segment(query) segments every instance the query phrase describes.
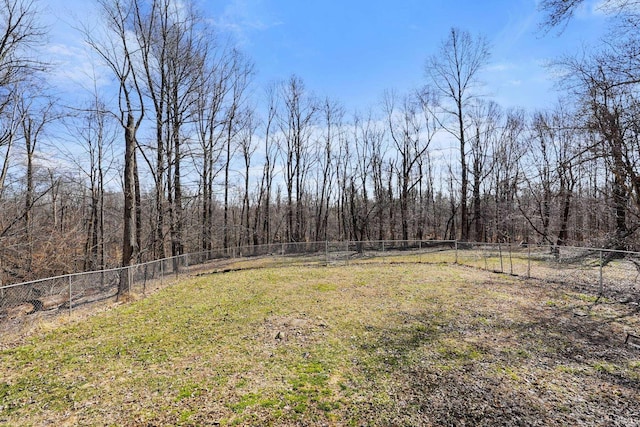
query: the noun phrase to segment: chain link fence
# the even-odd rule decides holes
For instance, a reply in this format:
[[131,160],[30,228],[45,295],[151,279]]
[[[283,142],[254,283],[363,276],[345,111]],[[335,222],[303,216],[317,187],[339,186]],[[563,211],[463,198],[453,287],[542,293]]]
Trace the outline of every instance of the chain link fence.
[[640,299],[640,252],[579,247],[495,244],[459,244],[458,263],[496,272],[543,280],[563,286],[568,289],[582,291],[591,295],[596,300],[603,298],[623,303],[637,304]]
[[415,263],[455,263],[494,272],[544,280],[592,295],[594,299],[607,298],[624,303],[637,304],[639,299],[638,282],[640,275],[640,253],[591,248],[472,243],[452,241],[410,240],[402,241],[325,242],[282,243],[231,248],[195,253],[134,265],[130,267],[66,275],[0,287],[0,331],[6,331],[13,325],[28,322],[32,319],[68,313],[100,303],[117,301],[119,283],[126,277],[132,293],[144,296],[152,290],[166,286],[172,278],[184,273],[188,274],[293,265],[326,266],[373,262],[392,263],[402,262]]

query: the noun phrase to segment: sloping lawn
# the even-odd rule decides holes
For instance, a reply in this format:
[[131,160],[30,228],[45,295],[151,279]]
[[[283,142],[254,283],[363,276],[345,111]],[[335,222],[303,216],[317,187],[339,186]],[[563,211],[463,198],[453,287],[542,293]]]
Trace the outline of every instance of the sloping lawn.
[[187,279],[142,300],[116,306],[105,312],[40,332],[20,345],[0,351],[0,425],[150,425],[345,425],[349,426],[482,425],[640,425],[640,350],[624,344],[627,332],[640,332],[639,313],[631,306],[606,302],[594,305],[592,296],[568,292],[538,281],[528,281],[446,264],[373,264],[323,268],[297,266],[203,275]]

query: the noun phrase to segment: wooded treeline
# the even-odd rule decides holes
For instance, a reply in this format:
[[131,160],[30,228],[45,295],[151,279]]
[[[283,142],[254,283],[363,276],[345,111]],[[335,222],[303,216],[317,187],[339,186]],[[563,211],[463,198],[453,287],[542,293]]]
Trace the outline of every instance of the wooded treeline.
[[[479,91],[483,70],[491,57],[487,40],[456,28],[444,35],[437,51],[426,54],[424,86],[408,93],[385,92],[380,103],[364,113],[348,113],[339,102],[313,93],[299,76],[291,76],[264,88],[256,88],[252,61],[214,30],[190,2],[167,0],[96,0],[105,25],[83,28],[83,38],[112,84],[87,92],[85,105],[67,108],[50,83],[55,65],[35,59],[47,32],[39,24],[38,4],[31,0],[0,0],[0,284],[79,271],[99,269],[204,250],[268,243],[331,240],[439,239],[637,248],[640,207],[640,120],[638,98],[637,5],[633,2],[605,1],[615,29],[606,48],[556,60],[565,90],[563,101],[554,101],[543,111],[505,109]],[[581,2],[544,1],[541,6],[551,27],[563,22]]]

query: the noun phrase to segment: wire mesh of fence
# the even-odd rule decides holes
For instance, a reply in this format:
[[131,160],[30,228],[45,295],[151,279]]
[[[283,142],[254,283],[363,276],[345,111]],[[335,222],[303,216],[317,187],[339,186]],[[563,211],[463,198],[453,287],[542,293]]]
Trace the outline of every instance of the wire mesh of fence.
[[24,321],[44,315],[56,315],[70,313],[81,307],[90,307],[100,302],[117,301],[120,282],[126,277],[132,293],[144,295],[169,283],[169,279],[184,273],[196,274],[200,271],[213,271],[295,265],[326,266],[373,262],[438,262],[455,263],[494,272],[544,280],[564,286],[569,290],[580,290],[592,295],[595,300],[606,298],[623,303],[637,304],[639,299],[638,284],[640,277],[640,253],[593,248],[528,245],[515,245],[507,243],[474,243],[453,241],[417,240],[394,241],[388,241],[279,243],[222,249],[188,254],[134,265],[128,267],[66,275],[0,287],[0,331],[4,330],[2,324],[9,320],[20,319]]

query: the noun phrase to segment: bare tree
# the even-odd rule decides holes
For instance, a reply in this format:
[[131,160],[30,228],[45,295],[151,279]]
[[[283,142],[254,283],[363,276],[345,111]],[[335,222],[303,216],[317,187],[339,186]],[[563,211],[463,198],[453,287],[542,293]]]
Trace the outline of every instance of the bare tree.
[[286,82],[281,85],[282,110],[279,118],[280,130],[284,136],[280,150],[284,160],[285,184],[287,192],[287,237],[290,242],[300,242],[304,237],[306,225],[306,218],[303,201],[305,194],[306,178],[309,170],[310,142],[312,126],[316,117],[317,108],[316,101],[307,94],[302,80],[294,75]]
[[[37,2],[29,0],[1,0],[0,5],[0,155],[2,159],[0,165],[0,205],[4,202],[6,180],[11,166],[11,153],[15,146],[24,118],[20,115],[22,98],[25,88],[25,84],[29,85],[35,74],[45,69],[46,65],[36,59],[35,48],[44,41],[45,32],[38,21]],[[5,249],[9,246],[3,238],[26,216],[30,214],[31,206],[25,211],[21,210],[4,218],[4,212],[0,212],[0,247]],[[6,267],[2,261],[4,251],[0,250],[0,286],[3,282],[3,278]]]
[[238,52],[234,49],[229,49],[225,46],[218,46],[212,43],[203,67],[201,79],[202,83],[197,88],[197,96],[193,105],[194,109],[193,114],[200,151],[201,160],[196,162],[196,169],[200,171],[202,202],[201,227],[203,250],[209,250],[213,247],[214,237],[214,220],[215,194],[214,187],[217,176],[225,170],[226,162],[230,157],[226,150],[229,139],[229,113],[233,106],[233,95],[237,94],[235,90],[238,69]]
[[241,223],[241,235],[246,236],[239,243],[250,245],[252,242],[252,237],[253,230],[250,226],[250,194],[251,168],[253,156],[257,148],[257,146],[254,140],[254,135],[257,128],[257,122],[252,109],[246,109],[241,114],[240,122],[242,123],[239,138],[239,146],[242,157],[244,169],[243,172],[243,179],[244,183],[242,200]]
[[322,104],[319,110],[323,120],[323,135],[318,141],[316,149],[318,161],[318,167],[316,168],[315,223],[313,238],[316,240],[327,240],[328,236],[328,224],[330,205],[334,189],[334,164],[335,159],[334,151],[338,143],[341,136],[344,111],[338,103],[327,98]]
[[614,219],[615,229],[604,244],[608,247],[619,249],[627,248],[632,243],[629,239],[640,226],[638,215],[640,211],[640,175],[636,167],[640,159],[640,145],[637,140],[640,133],[640,124],[637,114],[640,102],[637,96],[638,84],[630,81],[626,73],[621,73],[615,62],[611,62],[610,53],[603,54],[594,54],[579,58],[565,58],[555,64],[566,73],[563,84],[579,107],[581,120],[578,124],[579,129],[590,131],[590,138],[585,138],[589,143],[582,151],[589,150],[593,159],[602,159],[611,179],[610,186],[605,190],[612,204],[611,209]]
[[35,59],[34,49],[43,42],[45,34],[43,29],[37,21],[38,13],[35,0],[3,0],[0,4],[0,152],[2,152],[2,164],[0,170],[0,201],[2,197],[4,185],[10,165],[9,163],[11,150],[16,138],[16,134],[23,118],[19,114],[19,107],[25,87],[36,73],[45,69],[47,65]]
[[[555,181],[554,172],[555,156],[554,147],[550,146],[550,142],[547,137],[549,132],[547,124],[550,120],[544,112],[534,113],[530,126],[530,136],[528,140],[528,155],[523,157],[525,165],[524,181],[527,190],[526,197],[520,197],[519,207],[522,214],[532,228],[540,237],[545,244],[554,245],[550,232],[551,218],[551,211],[553,200],[553,188]],[[534,222],[534,214],[538,220]]]
[[246,92],[249,86],[253,72],[253,64],[237,50],[233,50],[231,58],[230,83],[229,98],[225,118],[224,179],[224,189],[223,238],[223,246],[225,249],[229,247],[229,232],[230,228],[229,221],[229,214],[231,209],[229,191],[230,190],[231,166],[236,149],[238,145],[237,137],[240,133],[244,125],[242,113],[246,102]]
[[155,148],[156,154],[155,165],[147,159],[155,182],[155,213],[152,226],[153,230],[152,246],[153,256],[159,258],[165,258],[165,217],[166,205],[165,185],[167,165],[167,145],[165,127],[167,112],[167,97],[168,75],[167,58],[169,54],[169,32],[171,15],[170,2],[164,1],[154,1],[150,3],[134,0],[133,5],[134,9],[133,18],[134,32],[140,52],[141,80],[145,85],[145,95],[149,98],[151,109],[154,115],[155,137]]
[[546,22],[543,24],[549,28],[565,25],[573,16],[575,12],[584,2],[584,0],[543,0],[538,4],[538,8],[542,11],[546,13]]
[[[274,130],[276,115],[278,111],[277,104],[278,100],[277,93],[277,87],[273,84],[268,86],[265,93],[266,97],[267,115],[264,124],[264,161],[259,193],[258,199],[255,211],[254,228],[254,238],[258,237],[258,229],[263,235],[263,243],[271,243],[271,211],[272,191],[276,161],[275,157],[279,142],[274,134]],[[258,225],[261,220],[262,224]]]
[[[210,107],[214,118],[220,111],[220,93],[215,86],[214,80],[219,70],[215,53],[217,47],[212,32],[191,1],[181,2],[174,0],[130,0],[133,6],[131,30],[138,48],[135,72],[144,89],[144,94],[153,115],[153,128],[155,137],[148,147],[155,151],[155,160],[141,150],[155,181],[155,204],[150,243],[154,258],[165,256],[166,236],[170,236],[172,255],[180,255],[184,249],[183,229],[184,217],[183,176],[184,158],[190,155],[189,138],[194,122],[200,147],[207,140],[205,127],[210,125],[205,118]],[[215,99],[209,103],[212,95]],[[212,94],[206,93],[211,88]]]
[[[123,131],[125,147],[123,188],[124,200],[122,253],[121,264],[124,268],[133,264],[139,250],[137,235],[136,195],[137,169],[136,165],[137,133],[144,116],[143,95],[135,69],[137,45],[133,44],[129,36],[134,24],[134,5],[131,0],[98,0],[105,20],[106,34],[101,38],[96,38],[89,29],[85,30],[85,40],[111,72],[119,88],[118,109],[114,114],[118,119]],[[131,291],[128,273],[123,269],[118,290],[118,296],[125,296]]]
[[12,150],[14,146],[22,119],[20,115],[19,103],[18,102],[19,97],[17,91],[11,94],[12,99],[8,100],[2,112],[0,112],[0,124],[1,128],[0,141],[0,149],[4,150],[2,158],[2,165],[0,171],[0,201],[2,201],[5,193],[5,184],[11,164],[10,162]]
[[[588,3],[584,0],[542,0],[538,5],[539,10],[545,14],[545,19],[542,26],[547,30],[560,27],[562,30],[573,17],[578,9]],[[603,0],[596,5],[600,11],[608,15],[619,18],[624,23],[626,23],[632,27],[636,27],[640,21],[640,1],[636,0]]]
[[[528,151],[527,162],[535,167],[535,185],[532,181],[532,177],[526,178],[531,197],[535,202],[535,209],[520,208],[522,213],[530,225],[546,243],[556,246],[566,245],[569,238],[569,231],[568,226],[575,193],[574,189],[578,182],[577,168],[581,160],[580,155],[581,147],[579,143],[582,130],[576,127],[575,117],[568,111],[564,105],[559,104],[552,113],[538,113],[533,116],[531,145]],[[532,220],[533,211],[538,218],[537,222]],[[552,228],[556,229],[553,237]]]
[[43,42],[44,31],[37,21],[37,15],[36,2],[32,0],[3,0],[0,4],[0,111],[3,111],[10,99],[10,94],[19,82],[23,81],[36,71],[43,69],[44,64],[35,58],[29,51],[34,49],[38,45]]
[[183,159],[188,152],[186,134],[191,131],[185,129],[188,123],[192,120],[191,115],[198,92],[197,88],[203,83],[199,78],[201,69],[203,68],[208,46],[199,27],[200,19],[192,4],[181,2],[177,4],[171,0],[168,20],[170,24],[167,37],[168,43],[167,48],[168,52],[166,65],[168,76],[165,94],[167,107],[166,117],[167,127],[167,140],[171,148],[168,154],[170,159],[169,170],[174,171],[168,182],[168,190],[170,197],[170,226],[172,257],[184,254],[183,176],[182,169]]
[[486,217],[486,208],[483,210],[482,201],[482,184],[485,180],[490,175],[492,166],[490,162],[491,153],[490,151],[491,147],[496,145],[495,139],[498,137],[498,127],[500,126],[501,112],[498,104],[492,101],[484,102],[480,100],[472,106],[469,116],[472,128],[472,134],[470,140],[470,148],[472,183],[472,206],[473,214],[471,221],[474,225],[474,239],[479,242],[486,239]]
[[28,248],[28,252],[25,260],[26,264],[25,270],[30,273],[33,260],[33,236],[32,211],[35,199],[35,184],[34,180],[35,168],[35,154],[38,147],[38,143],[44,132],[46,125],[50,123],[52,119],[52,102],[48,99],[43,99],[32,92],[24,92],[19,104],[20,116],[22,117],[21,124],[20,137],[24,143],[24,149],[26,160],[26,181],[25,196],[24,217],[25,240]]
[[354,154],[349,139],[345,138],[338,138],[336,150],[336,157],[334,163],[336,182],[338,189],[336,198],[335,217],[336,225],[335,236],[341,240],[354,238],[351,234],[352,230],[349,201],[348,199],[351,168],[353,161]]
[[94,96],[86,107],[67,118],[67,129],[74,144],[61,144],[59,149],[67,159],[73,163],[82,174],[80,178],[82,182],[86,182],[89,192],[86,223],[86,233],[84,247],[84,258],[83,269],[86,271],[106,268],[105,206],[105,194],[109,176],[113,171],[115,161],[113,149],[113,144],[116,137],[114,122],[108,112],[106,105],[95,89]]
[[522,139],[525,126],[524,111],[519,109],[506,111],[500,128],[500,132],[494,140],[495,144],[491,149],[493,160],[491,170],[491,178],[494,204],[493,211],[493,241],[511,242],[520,237],[517,222],[519,218],[516,209],[516,198],[518,194],[522,172],[519,166],[524,150]]
[[[599,50],[588,52],[579,58],[563,58],[555,65],[564,71],[563,85],[581,108],[583,120],[581,126],[590,130],[593,140],[590,145],[593,162],[603,158],[607,170],[606,177],[612,177],[605,193],[611,201],[615,230],[607,239],[606,245],[615,248],[626,248],[630,243],[628,239],[638,227],[637,215],[640,185],[636,168],[638,158],[637,135],[638,123],[636,114],[638,102],[637,93],[640,82],[640,53],[638,49],[640,21],[640,2],[636,0],[604,0],[597,4],[599,11],[609,17],[609,32],[603,36],[603,43]],[[538,7],[545,15],[544,28],[548,30],[566,26],[578,9],[588,4],[583,0],[562,1],[558,0],[543,0]]]
[[370,142],[371,142],[370,151],[371,175],[373,186],[375,205],[375,210],[374,215],[377,222],[377,239],[382,241],[385,237],[384,216],[387,206],[391,201],[387,198],[388,194],[384,185],[384,154],[385,148],[384,144],[385,134],[385,129],[381,126],[372,126]]
[[381,143],[384,132],[370,115],[366,118],[355,115],[353,122],[353,132],[352,139],[348,142],[354,150],[354,155],[348,158],[349,170],[347,174],[348,178],[346,187],[350,220],[350,237],[358,242],[369,239],[372,217],[375,211],[376,203],[370,196],[369,186],[372,173],[372,160],[377,144]]
[[400,212],[402,240],[409,240],[409,211],[411,194],[422,181],[423,175],[415,170],[426,153],[437,129],[429,114],[423,114],[422,108],[432,107],[433,96],[423,91],[420,97],[410,94],[398,100],[394,94],[386,94],[384,107],[388,123],[389,134],[393,142],[397,157],[396,165],[398,177]]
[[478,82],[478,74],[489,58],[489,47],[487,41],[481,37],[472,37],[470,33],[452,27],[448,36],[441,44],[438,52],[427,59],[426,68],[426,73],[429,79],[444,101],[442,107],[453,119],[453,123],[443,124],[443,128],[456,138],[459,144],[460,178],[460,202],[461,240],[467,240],[469,236],[469,227],[467,202],[468,182],[467,149],[467,123],[465,123],[465,114],[471,100],[479,95],[476,90]]

